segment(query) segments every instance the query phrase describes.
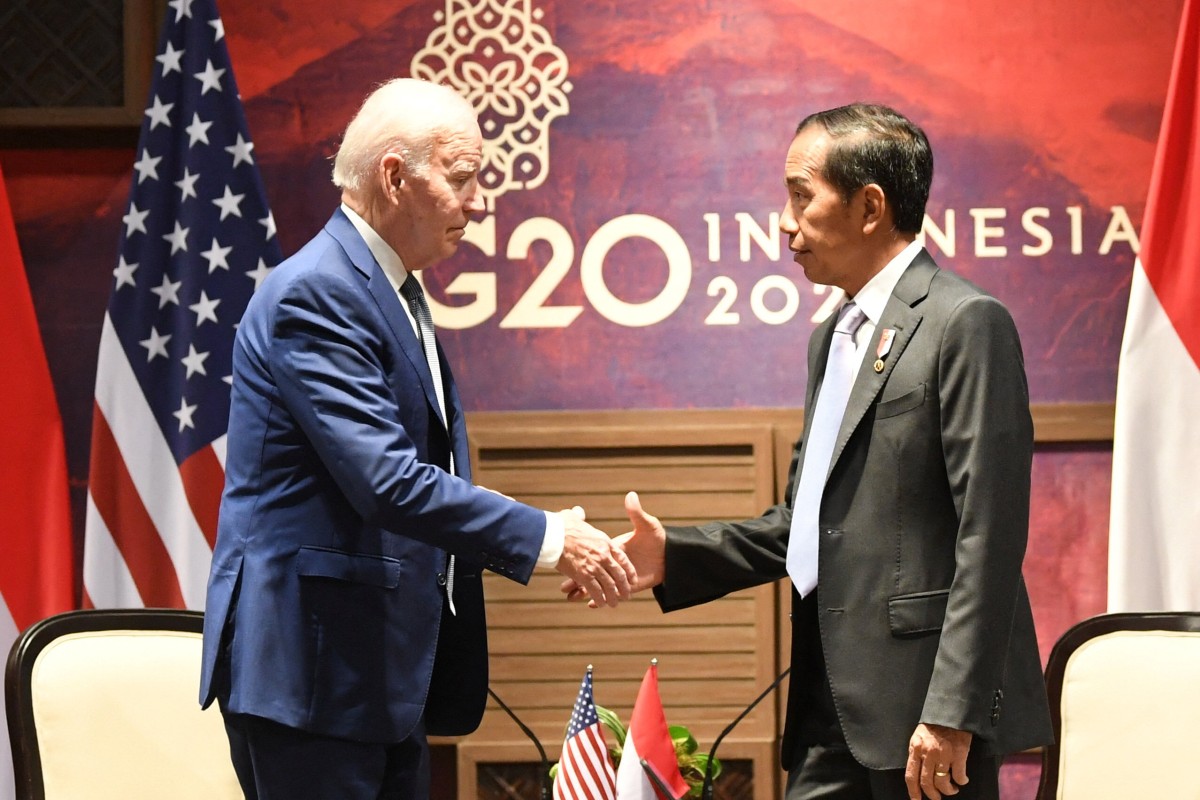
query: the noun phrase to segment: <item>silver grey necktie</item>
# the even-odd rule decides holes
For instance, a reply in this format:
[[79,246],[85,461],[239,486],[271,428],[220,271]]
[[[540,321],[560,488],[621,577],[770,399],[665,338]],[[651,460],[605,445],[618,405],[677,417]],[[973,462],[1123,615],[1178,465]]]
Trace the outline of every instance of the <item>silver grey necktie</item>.
[[815,399],[812,421],[808,428],[808,439],[794,499],[792,522],[787,555],[787,569],[796,589],[804,597],[817,586],[820,506],[833,452],[860,359],[855,358],[854,334],[867,317],[855,303],[849,303],[843,309],[835,328],[820,389]]

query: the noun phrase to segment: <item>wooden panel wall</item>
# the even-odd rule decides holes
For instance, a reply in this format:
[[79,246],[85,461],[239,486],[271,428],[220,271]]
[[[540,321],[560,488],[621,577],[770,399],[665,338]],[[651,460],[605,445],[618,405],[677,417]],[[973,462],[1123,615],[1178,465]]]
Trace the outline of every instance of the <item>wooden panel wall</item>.
[[[627,721],[641,680],[653,656],[659,659],[660,691],[669,722],[686,724],[707,749],[724,726],[774,678],[777,655],[776,587],[769,585],[736,594],[706,606],[663,615],[648,592],[615,609],[594,610],[562,601],[557,572],[540,569],[527,588],[494,576],[486,577],[493,690],[537,733],[553,759],[557,758],[567,719],[586,666],[593,664],[595,698]],[[555,509],[583,505],[592,524],[613,535],[630,529],[623,505],[624,493],[636,488],[645,508],[667,522],[679,524],[755,516],[772,503],[775,495],[773,430],[764,420],[745,424],[734,417],[703,421],[671,414],[644,421],[605,415],[479,415],[470,419],[475,475],[479,483],[542,508]],[[459,797],[472,797],[477,763],[504,760],[525,750],[524,760],[534,760],[533,750],[512,721],[492,704],[479,731],[459,743]],[[774,752],[779,720],[774,704],[764,703],[722,745],[720,755],[754,760],[758,798],[776,797]]]

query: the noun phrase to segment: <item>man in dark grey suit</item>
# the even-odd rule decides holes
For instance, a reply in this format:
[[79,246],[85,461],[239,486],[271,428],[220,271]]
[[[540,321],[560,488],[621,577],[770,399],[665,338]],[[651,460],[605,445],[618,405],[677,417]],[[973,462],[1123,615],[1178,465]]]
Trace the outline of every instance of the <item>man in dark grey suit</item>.
[[625,500],[635,529],[623,539],[639,575],[637,589],[652,587],[665,611],[687,607],[791,574],[793,581],[792,671],[782,752],[790,800],[814,798],[997,798],[1000,756],[1050,742],[1052,735],[1031,611],[1021,572],[1027,537],[1033,435],[1020,339],[1003,304],[943,269],[916,242],[932,177],[932,155],[924,132],[889,108],[858,104],[812,115],[801,122],[787,154],[785,176],[789,196],[780,224],[809,280],[842,288],[848,302],[815,331],[809,344],[805,431],[793,458],[786,502],[747,522],[666,528],[641,509],[636,493]]

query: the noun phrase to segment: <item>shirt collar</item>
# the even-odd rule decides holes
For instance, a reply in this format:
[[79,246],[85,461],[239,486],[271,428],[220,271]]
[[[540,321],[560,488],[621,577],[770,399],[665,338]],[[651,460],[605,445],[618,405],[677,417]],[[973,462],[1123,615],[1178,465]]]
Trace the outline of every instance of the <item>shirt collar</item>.
[[886,266],[870,279],[852,299],[864,313],[873,325],[878,325],[884,310],[900,278],[922,248],[921,244],[914,240],[892,259]]
[[377,232],[350,207],[342,202],[341,209],[357,230],[375,259],[382,269],[389,282],[397,292],[407,277],[408,273],[401,259],[391,246],[387,244]]

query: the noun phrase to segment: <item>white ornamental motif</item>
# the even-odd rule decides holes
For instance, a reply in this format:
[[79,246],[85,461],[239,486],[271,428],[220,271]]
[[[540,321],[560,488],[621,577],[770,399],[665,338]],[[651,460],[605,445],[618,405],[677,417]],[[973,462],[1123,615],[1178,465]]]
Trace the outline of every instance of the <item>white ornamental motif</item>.
[[551,42],[549,32],[539,22],[544,12],[530,9],[530,0],[445,0],[445,10],[433,14],[440,25],[430,33],[425,46],[412,58],[411,76],[450,86],[466,97],[477,112],[484,140],[480,182],[489,212],[494,211],[495,199],[510,190],[533,189],[545,182],[549,168],[549,123],[569,112],[568,62],[565,53]]

